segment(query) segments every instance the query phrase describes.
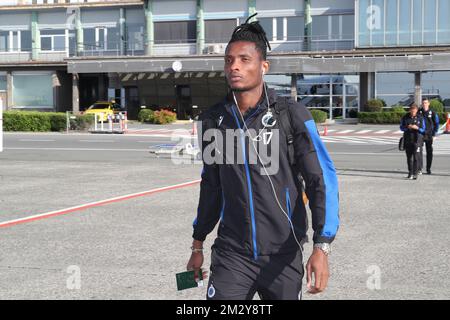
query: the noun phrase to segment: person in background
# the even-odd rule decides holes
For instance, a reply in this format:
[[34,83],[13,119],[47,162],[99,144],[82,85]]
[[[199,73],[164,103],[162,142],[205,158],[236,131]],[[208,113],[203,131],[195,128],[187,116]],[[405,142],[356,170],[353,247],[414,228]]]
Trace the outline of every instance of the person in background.
[[[431,174],[431,168],[433,157],[433,143],[439,128],[439,117],[436,112],[430,109],[430,101],[425,97],[422,102],[422,108],[419,113],[423,118],[425,122],[426,127],[423,139],[426,149],[426,170],[427,174]],[[423,166],[423,144],[422,144],[419,157],[419,174],[423,173],[422,172]]]
[[423,142],[423,135],[426,129],[425,122],[423,118],[418,112],[418,107],[416,103],[412,103],[409,109],[409,113],[402,117],[400,125],[400,128],[403,133],[404,142],[406,155],[407,156],[408,174],[407,179],[412,180],[412,179],[417,180],[418,176],[419,164],[420,149]]

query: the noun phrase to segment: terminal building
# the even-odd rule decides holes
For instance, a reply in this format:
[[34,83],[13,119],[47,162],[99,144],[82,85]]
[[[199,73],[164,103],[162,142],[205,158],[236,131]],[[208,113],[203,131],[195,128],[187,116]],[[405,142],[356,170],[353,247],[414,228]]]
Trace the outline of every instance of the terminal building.
[[291,96],[309,107],[327,111],[330,118],[351,118],[361,111],[369,98],[383,99],[388,107],[395,105],[407,105],[424,97],[438,98],[450,109],[450,0],[229,0],[1,0],[0,5],[0,94],[4,110],[83,111],[96,101],[115,99],[128,111],[130,118],[135,118],[141,107],[168,108],[176,111],[179,119],[187,119],[223,98],[227,91],[223,70],[223,54],[233,29],[254,13],[266,31],[272,47],[268,57],[271,64],[270,72],[264,77],[267,83],[281,94]]

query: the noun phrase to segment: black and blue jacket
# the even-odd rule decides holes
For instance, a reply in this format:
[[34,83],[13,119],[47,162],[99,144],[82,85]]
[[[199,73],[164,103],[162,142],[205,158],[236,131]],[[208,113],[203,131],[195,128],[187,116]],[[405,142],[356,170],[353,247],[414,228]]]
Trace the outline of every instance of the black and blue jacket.
[[423,118],[425,122],[425,127],[424,137],[429,139],[430,138],[436,136],[437,133],[439,129],[439,117],[437,113],[430,109],[426,111],[422,110],[421,108],[420,113]]
[[[261,162],[249,164],[249,148],[253,148],[247,136],[241,131],[240,139],[236,139],[234,151],[242,153],[244,164],[207,164],[204,160],[200,190],[200,195],[197,216],[193,224],[193,239],[203,241],[220,220],[215,246],[224,249],[232,250],[258,258],[257,256],[291,252],[299,249],[291,230],[290,223],[276,202],[268,177],[262,174]],[[302,176],[312,215],[313,239],[314,243],[330,243],[334,240],[339,224],[339,206],[338,183],[335,167],[322,141],[310,112],[301,104],[291,101],[288,106],[293,134],[294,155],[297,164],[295,168],[291,166],[288,157],[288,142],[278,120],[273,129],[279,129],[279,138],[269,142],[278,143],[279,153],[279,171],[271,176],[279,201],[292,223],[298,240],[305,242],[307,237],[308,220],[302,194],[302,188],[297,179],[298,173]],[[227,129],[237,130],[244,129],[237,106],[228,98],[203,113],[200,118],[204,132],[208,129],[214,127],[224,135]],[[246,127],[258,131],[263,128],[261,119],[267,111],[266,99],[262,99],[260,104],[245,116]],[[278,99],[274,91],[270,90],[268,94],[271,107],[278,103]],[[202,138],[199,144],[204,151],[208,144]]]
[[[401,118],[400,128],[403,133],[404,140],[405,146],[410,145],[421,145],[423,142],[423,136],[426,131],[426,123],[423,117],[418,113],[413,117],[408,113]],[[417,125],[419,129],[417,130],[408,128],[408,125]]]

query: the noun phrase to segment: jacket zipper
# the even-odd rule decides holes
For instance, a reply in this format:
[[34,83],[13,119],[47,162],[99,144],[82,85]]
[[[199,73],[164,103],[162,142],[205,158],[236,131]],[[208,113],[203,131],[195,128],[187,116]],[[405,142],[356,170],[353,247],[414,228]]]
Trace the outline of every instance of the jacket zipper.
[[[249,202],[251,219],[252,227],[252,233],[253,253],[254,259],[257,260],[258,258],[257,246],[256,237],[256,226],[254,210],[253,199],[252,189],[250,177],[250,172],[249,167],[246,156],[245,139],[244,135],[242,135],[241,138],[242,154],[243,152],[244,163],[246,174],[247,183],[249,195]],[[234,106],[232,106],[232,112],[239,129],[241,129],[241,126],[236,114],[236,111],[234,110]]]

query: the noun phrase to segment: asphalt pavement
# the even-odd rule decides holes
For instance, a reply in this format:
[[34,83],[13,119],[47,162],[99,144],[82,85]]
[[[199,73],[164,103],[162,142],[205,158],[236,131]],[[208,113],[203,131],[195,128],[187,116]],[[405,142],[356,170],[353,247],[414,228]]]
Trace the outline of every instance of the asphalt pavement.
[[[64,212],[58,215],[0,228],[2,243],[0,250],[0,299],[205,299],[205,288],[176,291],[174,273],[183,271],[187,262],[199,191],[200,164],[193,163],[175,164],[168,157],[157,157],[149,152],[152,146],[173,142],[170,137],[143,135],[118,135],[5,133],[4,138],[4,152],[0,154],[0,223],[51,212]],[[331,277],[327,291],[319,296],[303,295],[305,299],[447,299],[450,282],[447,276],[449,253],[445,248],[449,245],[448,191],[450,187],[449,136],[441,136],[439,143],[442,153],[434,157],[433,176],[423,175],[416,181],[405,181],[406,156],[397,150],[395,144],[371,144],[325,142],[339,173],[341,226],[330,257]],[[145,191],[150,193],[71,211],[65,209]],[[163,190],[158,188],[194,181],[192,186]],[[214,238],[215,230],[208,238],[205,247],[209,248]],[[311,250],[311,243],[305,246],[305,262]],[[209,267],[209,249],[204,266]]]

